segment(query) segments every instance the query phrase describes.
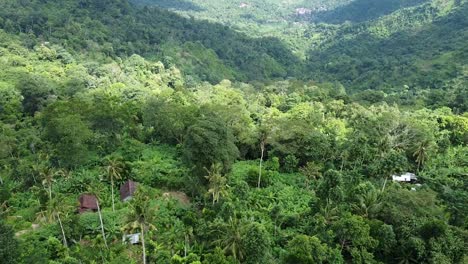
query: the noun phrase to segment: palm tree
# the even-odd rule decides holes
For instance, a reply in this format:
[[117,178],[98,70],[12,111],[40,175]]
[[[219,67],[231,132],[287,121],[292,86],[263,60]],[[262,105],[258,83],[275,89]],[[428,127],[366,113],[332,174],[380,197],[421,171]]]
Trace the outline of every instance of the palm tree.
[[264,156],[266,140],[266,136],[264,133],[261,138],[260,144],[261,154],[259,165],[259,174],[258,179],[257,188],[260,188],[261,184],[262,172],[262,167]]
[[208,175],[204,177],[207,178],[209,182],[209,188],[208,193],[212,194],[212,199],[213,205],[217,202],[218,202],[221,196],[223,196],[227,195],[227,189],[226,191],[227,183],[226,185],[227,179],[221,173],[222,169],[222,165],[219,163],[217,163],[212,165],[210,170],[209,170],[205,168],[208,174]]
[[5,201],[1,204],[0,205],[0,220],[4,215],[6,216],[7,214],[7,212],[8,214],[10,210],[8,206],[7,205],[7,201]]
[[419,263],[417,259],[413,256],[413,252],[406,250],[405,250],[401,253],[400,254],[398,258],[397,256],[398,264],[406,264]]
[[107,242],[107,241],[104,228],[103,219],[99,199],[100,190],[99,186],[88,186],[88,191],[89,193],[94,195],[96,199],[96,204],[97,206],[100,223],[101,232],[106,248],[109,249]]
[[322,171],[323,167],[321,165],[314,162],[307,162],[305,166],[301,168],[300,167],[300,171],[306,178],[306,185],[308,189],[309,187],[311,182],[317,180],[322,177],[321,169]]
[[245,256],[245,251],[243,243],[243,239],[245,235],[246,227],[244,220],[241,220],[236,217],[230,217],[228,221],[221,226],[222,227],[216,230],[219,234],[219,239],[215,240],[215,244],[223,249],[226,254],[230,254],[237,260],[242,261]]
[[98,210],[99,220],[100,218],[101,232],[103,237],[104,243],[107,249],[109,249],[107,243],[107,241],[104,229],[103,219],[101,210],[99,200],[99,199],[96,195],[96,202]]
[[150,230],[156,230],[155,226],[151,224],[154,219],[154,209],[151,205],[151,201],[150,196],[147,190],[140,186],[139,186],[130,204],[131,211],[128,217],[128,223],[122,229],[129,232],[135,232],[139,230],[141,234],[142,252],[143,264],[147,264],[146,255],[145,233]]
[[336,204],[333,203],[330,199],[326,199],[326,205],[320,209],[320,213],[324,218],[326,220],[327,224],[329,224],[339,219],[339,209]]
[[59,195],[58,195],[53,198],[55,199],[50,200],[48,206],[48,211],[52,213],[52,215],[58,222],[61,230],[63,241],[64,246],[68,248],[68,243],[66,237],[61,216],[65,216],[68,214],[69,206],[65,205],[63,202],[63,196]]
[[381,192],[380,191],[375,189],[376,188],[372,188],[361,194],[357,195],[356,199],[356,203],[352,205],[352,208],[360,215],[366,218],[368,218],[370,214],[374,212],[380,205],[381,196]]
[[122,179],[123,174],[125,171],[125,164],[122,160],[121,158],[108,157],[104,159],[104,164],[105,176],[111,181],[112,209],[114,211],[115,211],[114,190],[114,181]]
[[67,216],[70,211],[71,207],[63,203],[64,197],[61,195],[56,195],[53,199],[49,200],[45,208],[36,214],[37,216],[37,221],[48,224],[57,221],[61,230],[64,247],[68,247],[68,243],[66,238],[65,231],[63,225],[62,216]]
[[428,153],[433,144],[430,140],[424,140],[415,146],[415,149],[413,155],[416,159],[417,167],[418,172],[422,166],[426,161],[428,157]]
[[42,184],[47,191],[47,192],[49,196],[49,200],[53,199],[52,198],[52,184],[55,180],[56,172],[55,170],[49,167],[44,167],[40,169],[39,170],[39,175],[42,180]]
[[[10,170],[10,166],[8,165],[4,165],[3,167],[6,173],[8,173]],[[2,176],[1,174],[0,176],[0,185],[3,185],[4,183]]]

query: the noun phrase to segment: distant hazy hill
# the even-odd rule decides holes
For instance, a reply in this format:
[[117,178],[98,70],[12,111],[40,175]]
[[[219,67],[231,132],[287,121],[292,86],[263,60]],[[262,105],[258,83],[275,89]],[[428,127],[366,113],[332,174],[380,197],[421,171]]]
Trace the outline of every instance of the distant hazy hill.
[[185,0],[132,0],[133,2],[144,5],[153,5],[172,10],[182,14],[192,15],[198,18],[221,22],[227,24],[240,26],[248,24],[271,24],[286,21],[295,21],[297,17],[304,17],[332,10],[337,7],[352,2],[352,0],[331,0],[327,1],[319,0],[290,0],[286,1],[282,0]]
[[349,2],[348,4],[337,7],[337,8],[317,13],[316,15],[311,17],[311,20],[318,22],[322,22],[340,24],[347,21],[354,22],[362,22],[372,20],[392,13],[400,9],[419,5],[426,2],[430,2],[430,0],[382,0],[378,1],[374,0],[354,0]]

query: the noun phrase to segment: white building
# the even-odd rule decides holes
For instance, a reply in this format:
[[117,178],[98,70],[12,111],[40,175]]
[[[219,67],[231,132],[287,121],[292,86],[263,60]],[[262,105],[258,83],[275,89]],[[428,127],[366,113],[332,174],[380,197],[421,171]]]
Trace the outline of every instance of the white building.
[[392,175],[392,180],[395,182],[412,182],[417,181],[417,176],[413,173],[405,172],[407,173],[405,173],[401,175]]
[[135,233],[137,234],[133,234],[125,235],[123,236],[122,240],[124,243],[128,243],[127,242],[133,245],[135,244],[139,244],[140,242],[140,233]]
[[312,12],[312,10],[307,8],[301,7],[302,8],[297,8],[296,11],[296,15],[310,15]]

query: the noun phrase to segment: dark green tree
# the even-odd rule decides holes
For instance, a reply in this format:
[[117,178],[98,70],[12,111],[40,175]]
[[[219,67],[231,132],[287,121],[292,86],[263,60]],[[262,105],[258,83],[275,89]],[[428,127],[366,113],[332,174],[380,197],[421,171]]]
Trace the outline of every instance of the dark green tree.
[[284,263],[291,264],[301,263],[305,264],[336,263],[345,263],[341,256],[338,250],[330,249],[327,245],[322,243],[317,237],[312,237],[304,235],[296,235],[288,244],[286,248],[287,252],[284,258]]
[[325,172],[317,188],[317,195],[324,201],[331,200],[329,201],[338,202],[342,201],[344,197],[343,186],[343,178],[342,174],[338,171],[334,170],[329,170]]
[[181,94],[177,93],[168,98],[162,97],[151,97],[143,108],[143,121],[145,125],[153,130],[155,138],[162,139],[164,142],[182,144],[188,128],[194,123],[197,112],[197,108],[189,103]]
[[255,222],[249,224],[246,228],[245,232],[245,238],[244,236],[243,241],[246,256],[245,263],[256,264],[264,263],[268,263],[271,256],[271,237],[270,235],[262,224]]
[[9,264],[13,264],[17,263],[18,258],[19,254],[19,245],[15,237],[13,230],[2,221],[0,219],[0,258],[2,263]]
[[48,141],[52,143],[54,158],[60,167],[74,168],[86,162],[89,157],[88,141],[90,140],[93,135],[89,125],[79,113],[80,109],[79,105],[72,102],[58,102],[45,109],[41,119],[44,129],[44,138]]
[[371,263],[375,262],[373,255],[370,253],[377,244],[376,240],[370,236],[370,227],[367,225],[362,217],[347,213],[338,219],[331,227],[335,235],[335,241],[339,246],[343,255],[357,263]]
[[22,103],[24,112],[30,115],[34,115],[36,111],[42,110],[48,103],[52,101],[52,98],[50,97],[53,93],[54,88],[50,81],[44,78],[39,76],[27,75],[20,79],[16,87],[21,93],[23,97]]
[[213,113],[206,113],[201,116],[197,122],[188,129],[183,146],[185,159],[191,164],[195,165],[195,171],[199,176],[204,172],[204,168],[209,168],[212,164],[221,163],[225,173],[231,167],[232,163],[236,160],[239,155],[239,152],[234,142],[235,142],[234,138],[230,130],[222,120]]

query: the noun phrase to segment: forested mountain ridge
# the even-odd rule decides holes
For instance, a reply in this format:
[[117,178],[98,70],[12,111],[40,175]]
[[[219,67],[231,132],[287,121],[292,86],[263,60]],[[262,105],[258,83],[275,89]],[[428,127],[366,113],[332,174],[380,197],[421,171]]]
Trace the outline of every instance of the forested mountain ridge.
[[132,2],[142,5],[146,5],[159,6],[179,13],[188,16],[192,15],[201,19],[206,19],[219,22],[233,26],[241,26],[241,24],[257,24],[261,25],[277,23],[283,21],[293,21],[301,14],[299,9],[304,9],[304,15],[323,12],[345,5],[353,1],[351,0],[332,0],[328,1],[316,0],[311,0],[307,1],[301,0],[291,0],[287,1],[277,0],[265,0],[235,1],[223,0],[217,1],[209,0],[205,1],[201,0],[195,0],[183,1],[177,0],[173,1],[169,0],[132,0]]
[[[219,25],[187,19],[157,8],[137,9],[124,0],[114,1],[34,1],[4,1],[0,1],[0,27],[11,33],[33,34],[40,39],[56,44],[61,44],[66,48],[79,53],[92,53],[101,52],[111,56],[129,56],[136,53],[146,57],[164,60],[167,65],[173,63],[185,70],[184,73],[198,80],[217,82],[223,79],[250,80],[258,80],[283,77],[294,75],[300,62],[285,46],[273,38],[253,39]],[[31,41],[30,46],[35,46],[34,39],[26,36],[25,39]]]
[[[144,0],[134,0],[132,1],[144,6],[160,6],[177,12],[184,15],[217,22],[228,25],[247,33],[257,33],[261,36],[279,36],[282,40],[287,42],[289,38],[307,38],[307,36],[295,36],[295,34],[303,34],[307,32],[311,34],[321,34],[328,35],[340,29],[343,24],[347,29],[350,25],[359,25],[359,29],[368,24],[374,28],[386,27],[393,21],[394,30],[403,30],[408,24],[416,26],[427,23],[429,18],[434,18],[439,10],[450,11],[455,5],[462,5],[464,1],[451,0],[447,1],[433,0],[384,0],[379,2],[366,0],[315,1],[308,1],[296,0],[292,1],[258,0],[241,2],[225,1],[200,1],[196,0],[184,1]],[[331,25],[323,29],[319,26]],[[307,49],[311,47],[304,46],[300,49]],[[427,9],[432,6],[432,10]]]
[[[313,76],[311,72],[281,71],[290,63],[303,67],[278,40],[256,39],[234,32],[223,26],[183,18],[159,9],[136,8],[123,1],[58,1],[0,0],[0,184],[0,262],[5,264],[56,263],[79,264],[83,263],[256,264],[398,263],[459,264],[468,262],[468,117],[462,106],[466,97],[452,97],[449,91],[466,89],[466,73],[459,76],[456,67],[466,65],[463,49],[457,48],[463,39],[463,5],[441,7],[424,18],[422,27],[403,21],[406,29],[421,29],[411,34],[400,31],[391,16],[402,17],[416,6],[380,17],[386,31],[376,30],[374,22],[339,25],[316,25],[327,37],[317,42],[322,53],[310,53],[339,64],[341,53],[377,59],[378,41],[382,41],[386,58],[400,33],[404,52],[396,51],[396,62],[414,53],[419,66],[446,72],[447,88],[424,89],[407,85],[400,93],[393,83],[381,87],[374,79],[359,92],[359,83],[348,83],[346,74],[309,62],[309,67],[323,71],[323,76]],[[362,39],[370,53],[355,50],[357,45],[341,47],[337,45]],[[350,72],[368,65],[349,60],[353,64],[342,69]],[[371,73],[392,83],[390,71]],[[258,57],[278,62],[278,68],[258,61]],[[431,97],[430,92],[441,90],[443,98]],[[421,50],[407,50],[413,40]],[[278,80],[287,75],[307,78]],[[425,44],[410,37],[432,40]],[[424,65],[435,56],[441,61]],[[434,82],[419,76],[418,82]],[[412,175],[410,182],[400,179],[407,175]]]
[[[318,48],[309,53],[308,71],[313,79],[338,80],[344,85],[352,90],[365,90],[384,91],[391,94],[405,92],[403,87],[408,87],[414,93],[426,93],[433,104],[451,105],[463,112],[467,110],[466,99],[466,67],[468,59],[468,55],[465,43],[468,39],[468,5],[466,1],[436,1],[421,6],[399,12],[378,21],[344,27],[336,33],[335,38],[323,44],[322,48]],[[443,97],[442,90],[446,93]]]
[[331,10],[325,10],[324,12],[320,12],[315,16],[311,17],[312,21],[336,24],[341,24],[345,22],[353,22],[351,23],[371,21],[385,16],[406,8],[417,6],[432,1],[430,0],[385,0],[381,1],[363,0],[355,0]]
[[[427,104],[436,106],[447,105],[462,112],[467,111],[466,94],[466,44],[468,40],[467,11],[467,0],[460,0],[419,0],[405,1],[399,0],[369,1],[365,0],[347,1],[314,1],[310,2],[296,1],[247,1],[243,2],[221,1],[174,1],[149,0],[145,1],[133,1],[145,5],[159,5],[176,11],[182,14],[224,23],[253,36],[272,36],[282,40],[296,55],[305,61],[306,66],[297,77],[322,81],[339,81],[351,93],[362,93],[364,97],[371,97],[392,102],[411,93]],[[445,93],[442,103],[436,99]],[[191,7],[186,6],[189,2]]]
[[[261,39],[251,39],[245,34],[235,32],[219,25],[182,18],[160,9],[140,9],[130,6],[127,1],[107,3],[103,2],[97,6],[91,2],[64,2],[48,1],[47,5],[34,1],[21,2],[7,1],[2,2],[2,18],[0,25],[8,32],[32,33],[45,41],[61,44],[71,52],[92,54],[98,48],[112,56],[129,56],[134,53],[181,68],[189,83],[204,80],[216,83],[223,79],[230,79],[242,81],[292,77],[328,81],[339,81],[351,92],[370,90],[384,91],[391,94],[405,92],[404,86],[417,90],[426,90],[430,97],[434,97],[444,88],[451,94],[444,103],[465,111],[464,90],[451,84],[463,79],[466,53],[463,44],[467,40],[466,19],[466,1],[443,1],[433,0],[396,5],[396,1],[389,1],[388,6],[408,7],[398,9],[392,13],[371,21],[333,26],[316,25],[301,27],[298,32],[285,31],[283,36],[277,34]],[[294,45],[309,58],[304,63],[287,48]],[[341,2],[331,3],[329,7],[343,8],[363,3],[356,1],[350,3]],[[295,34],[284,45],[278,38],[288,38],[289,33]],[[450,33],[440,37],[428,38],[446,32],[448,28],[453,28]],[[54,17],[53,12],[70,15]],[[298,2],[289,4],[293,7],[302,5]],[[92,24],[101,25],[90,30]],[[25,37],[32,42],[35,38]],[[265,6],[263,2],[255,5]],[[420,32],[416,36],[413,31]],[[319,6],[319,1],[313,5]],[[456,59],[450,60],[453,55]]]

